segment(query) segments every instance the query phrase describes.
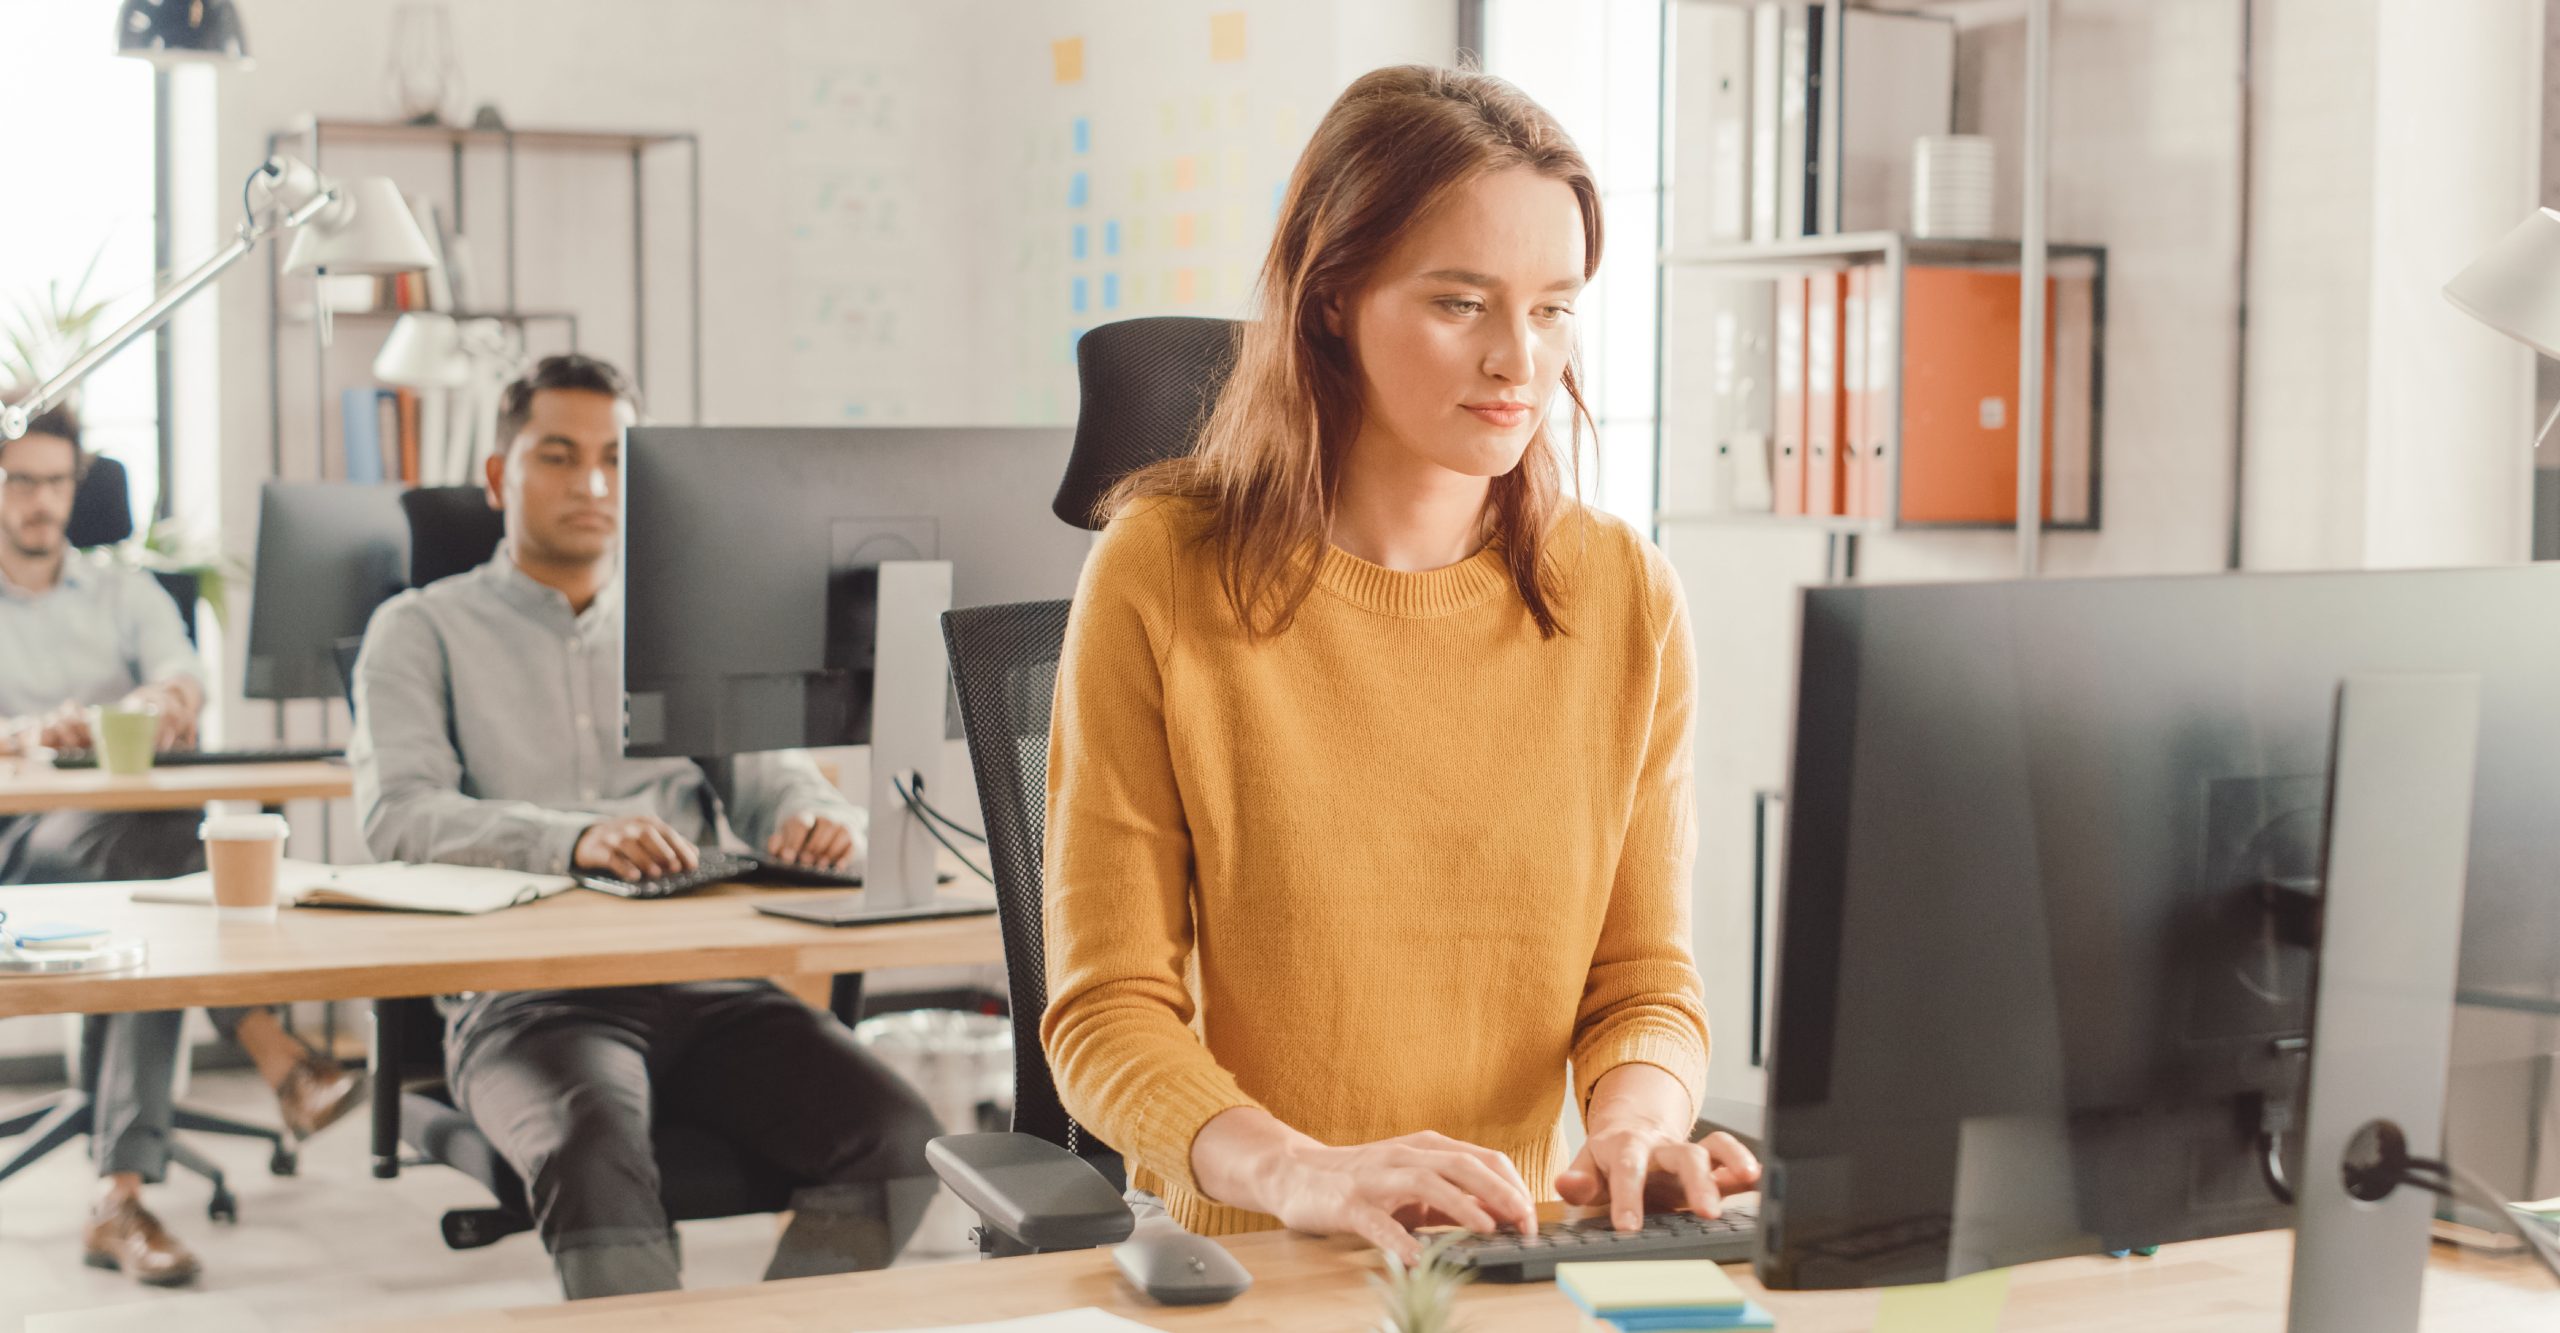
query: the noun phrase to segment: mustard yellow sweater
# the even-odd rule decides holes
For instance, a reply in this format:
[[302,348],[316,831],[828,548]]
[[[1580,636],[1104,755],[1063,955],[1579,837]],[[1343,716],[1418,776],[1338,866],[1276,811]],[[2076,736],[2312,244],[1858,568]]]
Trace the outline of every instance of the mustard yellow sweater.
[[1569,512],[1554,536],[1568,635],[1544,641],[1495,551],[1428,574],[1394,572],[1331,549],[1293,627],[1248,644],[1222,593],[1193,505],[1155,501],[1112,522],[1084,570],[1060,665],[1050,755],[1045,881],[1049,999],[1042,1036],[1066,1108],[1131,1163],[1133,1184],[1163,1195],[1176,1222],[1208,1235],[1272,1227],[1272,1218],[1205,1198],[1189,1169],[1192,1139],[1220,1111],[1253,1104],[1318,1140],[1342,1146],[1431,1129],[1504,1152],[1550,1198],[1569,1063],[1578,1105],[1601,1075],[1628,1061],[1659,1065],[1699,1095],[1709,1041],[1689,939],[1694,661],[1682,597],[1662,556],[1620,522],[1588,509]]

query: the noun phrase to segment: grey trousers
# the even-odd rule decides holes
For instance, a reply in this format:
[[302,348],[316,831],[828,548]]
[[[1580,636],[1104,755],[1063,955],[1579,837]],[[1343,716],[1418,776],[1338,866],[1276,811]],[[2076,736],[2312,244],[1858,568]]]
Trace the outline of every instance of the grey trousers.
[[[84,1016],[78,1077],[93,1106],[92,1150],[100,1174],[133,1173],[154,1184],[166,1177],[174,1118],[173,1090],[183,1015],[181,1011]],[[0,884],[23,885],[166,878],[203,869],[197,811],[114,813],[63,811],[37,815],[0,817]],[[229,1040],[250,1009],[208,1009],[217,1029]]]
[[458,1104],[527,1183],[537,1227],[569,1299],[679,1288],[679,1261],[653,1146],[652,1119],[663,1114],[719,1134],[794,1179],[793,1214],[765,1275],[769,1279],[884,1268],[913,1235],[937,1187],[923,1150],[940,1128],[920,1096],[831,1017],[758,980],[660,986],[474,995],[452,1016],[446,1047],[450,1083]]

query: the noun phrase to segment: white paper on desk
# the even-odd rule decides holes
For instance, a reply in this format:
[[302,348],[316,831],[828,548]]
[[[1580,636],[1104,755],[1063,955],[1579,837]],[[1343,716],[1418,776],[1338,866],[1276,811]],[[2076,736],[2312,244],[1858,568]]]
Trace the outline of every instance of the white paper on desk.
[[1153,1328],[1091,1307],[1076,1310],[999,1321],[957,1325],[940,1325],[903,1330],[892,1330],[887,1333],[1157,1333]]
[[[303,908],[352,908],[460,915],[483,914],[547,897],[573,886],[571,878],[489,868],[391,862],[370,865],[332,866],[287,859],[279,877],[279,902]],[[203,905],[212,904],[210,872],[201,872],[135,890],[135,901]]]

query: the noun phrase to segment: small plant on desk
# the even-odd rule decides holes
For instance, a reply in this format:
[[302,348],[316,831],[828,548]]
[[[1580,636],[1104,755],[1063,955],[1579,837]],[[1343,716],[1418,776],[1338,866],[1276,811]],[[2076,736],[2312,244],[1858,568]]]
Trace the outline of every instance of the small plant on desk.
[[1373,1276],[1368,1281],[1379,1294],[1384,1310],[1372,1333],[1461,1333],[1455,1310],[1458,1291],[1473,1278],[1472,1271],[1445,1261],[1445,1252],[1463,1233],[1448,1232],[1428,1242],[1410,1269],[1395,1254],[1386,1255],[1387,1275],[1383,1279]]

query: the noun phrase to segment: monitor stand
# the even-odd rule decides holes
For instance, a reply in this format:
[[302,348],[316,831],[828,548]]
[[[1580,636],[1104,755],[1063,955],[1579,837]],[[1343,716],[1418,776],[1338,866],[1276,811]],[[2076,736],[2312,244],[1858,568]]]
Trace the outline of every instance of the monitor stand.
[[939,785],[950,668],[939,620],[952,601],[952,565],[938,561],[884,561],[879,567],[870,735],[869,827],[863,889],[855,896],[827,903],[830,924],[855,925],[992,913],[992,899],[947,898],[937,893],[938,841],[896,787],[900,784],[930,800]]
[[2435,1198],[2423,1189],[2356,1166],[2373,1161],[2379,1142],[2396,1134],[2410,1154],[2440,1156],[2479,729],[2479,682],[2475,676],[2351,677],[2342,686],[2337,704],[2309,1074],[2306,1092],[2289,1323],[2292,1333],[2409,1333],[2416,1329]]

